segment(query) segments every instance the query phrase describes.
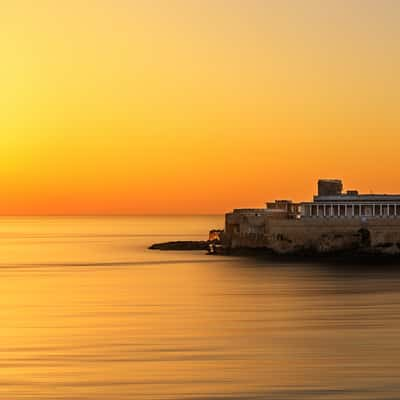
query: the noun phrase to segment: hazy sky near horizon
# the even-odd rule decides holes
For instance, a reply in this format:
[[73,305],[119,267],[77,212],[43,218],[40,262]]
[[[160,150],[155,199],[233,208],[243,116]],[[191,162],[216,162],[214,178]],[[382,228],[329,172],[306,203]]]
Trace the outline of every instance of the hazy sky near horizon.
[[377,192],[400,192],[399,152],[400,148],[400,1],[390,0],[263,1],[259,0],[147,0],[30,1],[16,0],[0,5],[0,180],[2,187],[0,198],[0,214],[105,214],[221,213],[233,207],[262,205],[264,201],[279,198],[308,199],[315,190],[315,181],[320,177],[344,178],[345,187]]

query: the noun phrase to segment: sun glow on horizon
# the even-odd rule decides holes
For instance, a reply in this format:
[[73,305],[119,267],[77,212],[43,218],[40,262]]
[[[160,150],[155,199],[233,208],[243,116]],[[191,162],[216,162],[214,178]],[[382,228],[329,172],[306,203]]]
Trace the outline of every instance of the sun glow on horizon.
[[0,198],[0,215],[99,214],[220,214],[234,207],[261,205],[275,198],[308,199],[314,192],[318,177],[341,177],[347,187],[356,187],[365,192],[400,192],[400,178],[397,172],[400,120],[398,110],[400,87],[399,71],[400,4],[391,1],[305,2],[224,0],[135,2],[102,0],[84,4],[76,0],[59,2],[18,0],[2,7],[0,48],[2,56],[0,68],[0,177],[3,189]]

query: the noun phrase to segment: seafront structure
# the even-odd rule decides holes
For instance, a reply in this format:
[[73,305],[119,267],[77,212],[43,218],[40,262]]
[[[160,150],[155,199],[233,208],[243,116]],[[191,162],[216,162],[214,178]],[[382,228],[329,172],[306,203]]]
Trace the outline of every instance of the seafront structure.
[[312,202],[295,203],[290,200],[279,200],[267,203],[266,207],[261,209],[237,209],[226,215],[226,222],[224,238],[224,246],[228,249],[243,248],[266,248],[278,253],[317,252],[357,251],[379,253],[400,253],[400,195],[376,194],[360,194],[355,189],[344,192],[341,180],[330,180],[324,179],[318,181],[318,194],[314,197]]
[[320,180],[318,186],[318,195],[314,197],[314,201],[301,203],[301,217],[326,218],[336,218],[373,217],[383,218],[386,217],[400,217],[400,195],[376,194],[360,194],[355,190],[349,190],[345,193],[342,193],[342,183],[338,180]]

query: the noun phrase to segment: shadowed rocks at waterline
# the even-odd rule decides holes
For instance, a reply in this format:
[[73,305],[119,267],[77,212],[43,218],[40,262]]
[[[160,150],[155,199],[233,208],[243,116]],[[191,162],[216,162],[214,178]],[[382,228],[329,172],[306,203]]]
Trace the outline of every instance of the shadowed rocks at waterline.
[[204,250],[213,253],[216,246],[220,245],[223,233],[223,230],[214,229],[209,231],[209,239],[201,241],[174,241],[154,244],[149,247],[149,249],[154,250],[158,250],[169,251],[167,250],[176,251]]
[[210,241],[170,241],[172,242],[161,243],[157,243],[150,246],[149,249],[154,250],[161,250],[165,251],[170,250],[180,251],[199,250],[209,250],[210,245]]

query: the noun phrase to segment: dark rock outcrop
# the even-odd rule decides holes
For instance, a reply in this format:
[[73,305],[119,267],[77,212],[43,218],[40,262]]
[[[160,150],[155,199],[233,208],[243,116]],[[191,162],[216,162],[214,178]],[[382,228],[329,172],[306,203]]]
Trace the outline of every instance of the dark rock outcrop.
[[161,250],[165,251],[172,250],[179,251],[202,250],[209,250],[211,242],[207,241],[171,241],[173,242],[160,243],[154,244],[149,247],[149,249],[154,250]]

